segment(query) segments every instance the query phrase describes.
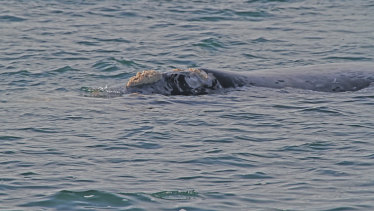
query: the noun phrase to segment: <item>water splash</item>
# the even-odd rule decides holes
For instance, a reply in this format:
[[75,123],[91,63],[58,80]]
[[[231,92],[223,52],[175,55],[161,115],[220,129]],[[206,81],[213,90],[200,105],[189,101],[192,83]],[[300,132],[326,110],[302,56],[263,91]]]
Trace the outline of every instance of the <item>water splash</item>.
[[99,87],[95,88],[89,87],[81,87],[81,89],[79,89],[85,93],[83,95],[87,97],[108,98],[117,97],[121,96],[125,93],[125,89],[121,87],[114,88],[110,88],[106,85],[105,87]]

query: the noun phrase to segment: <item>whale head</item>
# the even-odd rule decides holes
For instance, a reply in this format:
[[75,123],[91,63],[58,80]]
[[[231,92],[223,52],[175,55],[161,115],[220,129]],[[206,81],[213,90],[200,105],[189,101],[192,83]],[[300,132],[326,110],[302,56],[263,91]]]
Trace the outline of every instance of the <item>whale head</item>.
[[152,94],[175,95],[197,95],[206,94],[218,89],[222,87],[217,79],[211,74],[206,73],[205,71],[193,68],[184,70],[180,69],[176,69],[170,72],[165,73],[161,73],[153,70],[149,70],[137,73],[134,77],[130,78],[126,86],[126,90],[131,93]]

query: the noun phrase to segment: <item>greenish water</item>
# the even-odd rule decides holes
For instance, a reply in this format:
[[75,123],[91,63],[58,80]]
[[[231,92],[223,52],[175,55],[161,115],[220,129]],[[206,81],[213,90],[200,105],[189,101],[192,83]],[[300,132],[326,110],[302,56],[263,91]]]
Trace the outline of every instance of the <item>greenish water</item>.
[[355,62],[374,62],[374,1],[258,0],[248,1],[113,1],[0,1],[0,210],[257,210],[374,210],[374,115],[372,110],[374,103],[374,88],[370,87],[357,92],[335,93],[322,93],[305,90],[250,87],[218,94],[198,96],[125,95],[114,97],[88,97],[89,89],[123,86],[131,76],[144,69],[166,71],[175,68],[199,67],[242,72],[261,69],[292,68],[312,64]]

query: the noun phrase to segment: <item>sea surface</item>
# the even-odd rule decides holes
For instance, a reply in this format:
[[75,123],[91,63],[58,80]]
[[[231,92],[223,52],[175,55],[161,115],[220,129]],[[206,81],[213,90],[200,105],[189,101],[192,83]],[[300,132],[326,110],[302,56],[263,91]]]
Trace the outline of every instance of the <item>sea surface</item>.
[[374,210],[374,86],[355,92],[327,93],[287,88],[281,89],[246,87],[217,94],[194,96],[172,96],[131,94],[94,96],[89,90],[103,90],[124,85],[136,72],[148,69],[168,71],[174,68],[204,68],[241,72],[333,63],[351,63],[374,62],[374,0],[368,0],[144,0],[7,0],[0,0],[0,210],[168,210],[172,211],[255,210],[310,210],[317,211]]

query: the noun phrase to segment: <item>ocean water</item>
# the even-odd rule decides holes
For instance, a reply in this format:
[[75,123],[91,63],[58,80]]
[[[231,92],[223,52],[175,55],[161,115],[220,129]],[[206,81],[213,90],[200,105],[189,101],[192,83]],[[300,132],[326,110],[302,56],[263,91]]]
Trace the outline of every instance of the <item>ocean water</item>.
[[0,210],[174,210],[178,211],[217,210],[374,210],[374,88],[370,87],[356,92],[327,93],[287,88],[283,89],[248,87],[217,94],[194,96],[173,96],[129,94],[92,96],[88,90],[124,86],[130,77],[145,69],[165,71],[175,68],[197,67],[241,72],[263,69],[289,68],[330,63],[351,63],[374,62],[374,0],[347,1],[343,0],[179,0],[125,0],[89,1],[79,0],[0,1]]

